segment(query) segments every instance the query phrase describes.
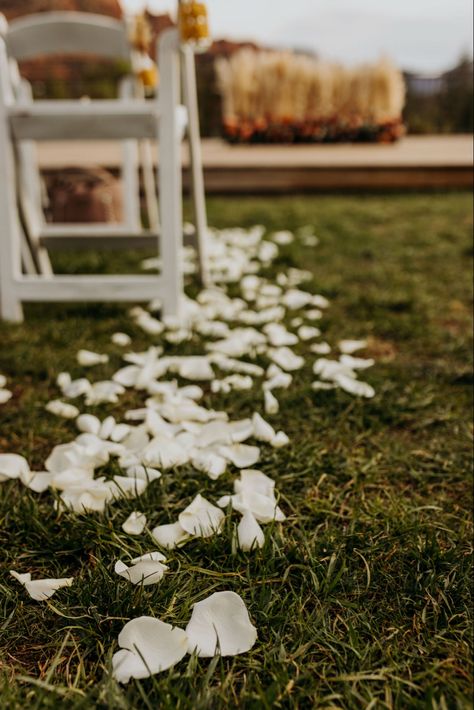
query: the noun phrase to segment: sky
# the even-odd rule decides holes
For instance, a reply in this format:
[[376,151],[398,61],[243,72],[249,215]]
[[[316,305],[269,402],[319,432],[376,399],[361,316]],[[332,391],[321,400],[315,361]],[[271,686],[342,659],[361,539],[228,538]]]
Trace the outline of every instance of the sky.
[[[220,38],[250,39],[269,46],[298,48],[315,51],[321,56],[351,64],[376,59],[383,54],[392,58],[404,69],[433,74],[453,66],[463,51],[472,53],[473,0],[207,0],[213,37]],[[121,0],[133,6],[148,4],[153,11],[160,12],[176,7],[176,0]]]

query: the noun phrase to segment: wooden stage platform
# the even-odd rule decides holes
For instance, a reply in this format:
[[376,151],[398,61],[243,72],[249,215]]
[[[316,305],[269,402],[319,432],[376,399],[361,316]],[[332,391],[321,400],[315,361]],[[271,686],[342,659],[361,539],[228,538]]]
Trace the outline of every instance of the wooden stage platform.
[[[473,135],[455,135],[451,136],[410,136],[393,145],[359,144],[272,146],[231,146],[217,139],[203,140],[203,153],[206,187],[208,194],[282,193],[357,190],[451,189],[473,187]],[[40,165],[48,172],[71,166],[86,167],[99,165],[116,172],[120,158],[120,151],[117,144],[106,142],[50,142],[39,145]],[[185,185],[189,180],[185,148],[183,158]]]

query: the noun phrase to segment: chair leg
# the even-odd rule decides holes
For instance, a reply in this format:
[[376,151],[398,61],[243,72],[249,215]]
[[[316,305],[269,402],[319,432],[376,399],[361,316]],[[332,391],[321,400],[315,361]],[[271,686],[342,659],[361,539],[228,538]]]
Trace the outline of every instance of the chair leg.
[[176,118],[176,111],[179,104],[180,90],[179,36],[174,29],[163,34],[159,43],[161,86],[159,100],[159,115],[158,130],[160,151],[159,160],[159,193],[160,199],[162,278],[163,287],[162,296],[163,311],[165,315],[179,316],[182,302],[183,286],[182,257],[183,245],[183,222],[181,148],[180,135]]
[[0,231],[0,315],[2,319],[14,322],[22,322],[23,318],[22,305],[17,295],[16,283],[21,277],[21,235],[15,191],[15,166],[12,146],[10,140],[6,112],[0,103],[0,184],[2,188],[0,192],[0,213],[2,217],[2,225]]
[[200,281],[203,287],[209,287],[211,283],[207,253],[207,235],[208,229],[205,194],[200,136],[199,118],[196,79],[194,55],[191,48],[187,47],[182,50],[183,64],[183,77],[184,99],[188,114],[188,134],[191,176],[192,197],[196,232],[196,242]]

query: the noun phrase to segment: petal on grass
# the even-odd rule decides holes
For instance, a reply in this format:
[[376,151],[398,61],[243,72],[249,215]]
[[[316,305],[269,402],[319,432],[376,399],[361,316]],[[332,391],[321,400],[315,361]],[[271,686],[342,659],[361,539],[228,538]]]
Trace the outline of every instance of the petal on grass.
[[279,411],[279,404],[278,400],[270,390],[264,390],[264,407],[266,415],[276,415]]
[[231,446],[219,447],[219,453],[238,468],[244,469],[254,465],[259,459],[260,455],[260,451],[258,447],[250,446],[243,444],[234,444]]
[[13,396],[11,391],[2,388],[1,390],[0,388],[0,404],[4,404],[9,401],[12,397]]
[[338,346],[341,353],[348,355],[351,355],[360,350],[366,348],[368,344],[367,340],[355,340],[347,339],[339,342]]
[[178,520],[180,525],[189,535],[206,538],[221,532],[225,517],[224,513],[217,507],[212,504],[199,494],[198,494],[192,502],[179,516]]
[[167,560],[160,552],[152,552],[132,560],[130,566],[124,563],[120,560],[116,562],[114,569],[117,574],[123,577],[135,585],[151,586],[160,582],[168,568],[163,562]]
[[86,367],[91,367],[99,364],[103,364],[107,363],[109,359],[107,355],[100,354],[87,350],[80,350],[77,354],[77,361],[79,365]]
[[187,635],[184,631],[151,617],[139,617],[128,622],[119,634],[118,641],[121,650],[115,653],[112,660],[114,678],[121,683],[128,683],[131,678],[142,679],[166,670],[176,664],[186,655],[188,643]]
[[23,476],[27,476],[30,472],[29,464],[25,458],[17,454],[0,454],[0,482],[10,479],[15,479]]
[[37,601],[44,601],[53,596],[58,589],[71,586],[75,578],[46,579],[32,580],[30,573],[20,574],[13,570],[9,573],[24,586],[31,598]]
[[155,527],[152,532],[153,537],[159,545],[166,549],[171,550],[183,545],[192,537],[187,531],[183,529],[179,522],[168,524]]
[[132,341],[131,337],[127,334],[122,332],[117,332],[112,335],[111,339],[112,343],[120,347],[126,347],[130,345]]
[[254,437],[259,441],[269,443],[276,437],[276,433],[273,427],[261,417],[261,415],[257,413],[254,413],[252,420],[253,425]]
[[45,409],[50,413],[56,416],[61,417],[67,419],[75,419],[79,416],[80,412],[78,408],[72,404],[66,403],[60,400],[52,400],[46,404]]
[[341,374],[335,380],[339,387],[348,393],[360,397],[371,399],[375,397],[376,393],[373,387],[367,383],[359,381],[345,375]]
[[251,551],[258,548],[263,548],[265,541],[264,533],[251,511],[245,511],[237,529],[237,536],[239,548],[244,551]]
[[257,638],[257,630],[251,623],[247,609],[241,597],[233,591],[216,592],[206,599],[194,605],[191,618],[186,628],[188,639],[188,649],[190,653],[196,652],[199,657],[232,656],[247,652],[253,647]]
[[122,525],[122,530],[126,533],[132,535],[140,535],[144,530],[146,525],[147,519],[145,514],[140,512],[134,511],[129,516],[126,521]]

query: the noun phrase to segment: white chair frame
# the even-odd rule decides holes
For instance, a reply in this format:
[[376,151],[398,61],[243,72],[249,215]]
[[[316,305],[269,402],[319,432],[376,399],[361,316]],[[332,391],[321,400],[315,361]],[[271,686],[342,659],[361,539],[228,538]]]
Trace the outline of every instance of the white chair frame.
[[[15,321],[22,320],[22,302],[27,301],[77,301],[90,300],[137,301],[160,297],[166,313],[178,316],[183,288],[181,256],[183,234],[181,168],[181,133],[177,119],[181,96],[181,71],[188,114],[188,127],[199,259],[202,279],[206,283],[205,236],[207,229],[198,122],[194,59],[191,49],[180,49],[178,33],[173,29],[164,33],[158,46],[161,80],[159,96],[155,101],[129,100],[130,88],[125,87],[119,101],[61,102],[43,101],[31,102],[28,87],[19,81],[15,91],[11,77],[11,54],[14,59],[38,55],[47,41],[48,52],[84,51],[84,33],[78,40],[78,29],[72,21],[60,33],[51,16],[58,14],[57,23],[73,13],[48,13],[31,23],[31,33],[25,19],[20,32],[8,34],[8,48],[0,38],[0,184],[6,188],[0,191],[0,214],[4,215],[4,229],[0,235],[0,313],[3,318]],[[86,139],[121,139],[124,153],[124,185],[126,193],[138,195],[138,145],[141,141],[149,152],[149,139],[157,138],[160,146],[159,175],[161,226],[160,242],[162,263],[162,276],[53,276],[45,246],[85,243],[99,247],[157,244],[158,234],[138,235],[139,217],[136,204],[126,203],[124,225],[93,225],[94,235],[90,225],[45,225],[38,222],[39,179],[34,173],[20,169],[34,160],[34,142],[41,140]],[[107,18],[89,16],[91,53],[100,41],[101,55],[129,56],[130,50],[121,24]],[[18,212],[21,201],[33,255],[28,253]],[[109,44],[104,43],[104,28],[108,29]],[[44,23],[44,32],[38,31],[38,20]],[[27,274],[22,273],[22,260]]]
[[[180,149],[181,141],[176,122],[176,111],[179,105],[180,64],[178,34],[172,31],[163,36],[159,49],[162,69],[162,86],[158,101],[93,101],[86,103],[64,101],[58,102],[42,101],[26,104],[16,103],[8,77],[8,60],[4,41],[0,42],[0,183],[5,188],[0,191],[0,212],[5,226],[0,235],[0,299],[2,318],[15,321],[22,321],[22,302],[27,301],[77,301],[90,300],[137,301],[160,297],[165,312],[178,316],[183,286],[181,266],[182,214]],[[157,136],[161,147],[159,173],[162,224],[161,229],[161,255],[163,267],[161,276],[61,276],[23,275],[21,268],[21,226],[17,209],[15,149],[17,142],[62,139],[149,139]]]

